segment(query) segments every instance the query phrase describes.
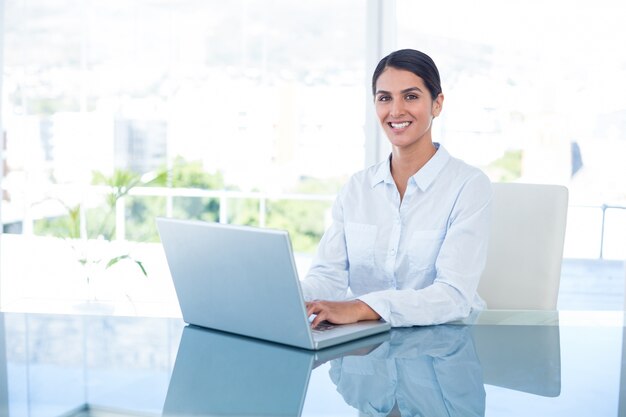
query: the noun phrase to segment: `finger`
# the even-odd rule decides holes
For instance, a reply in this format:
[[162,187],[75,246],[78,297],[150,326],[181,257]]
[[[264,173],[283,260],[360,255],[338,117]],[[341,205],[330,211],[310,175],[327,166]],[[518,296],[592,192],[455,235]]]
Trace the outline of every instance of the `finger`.
[[310,316],[312,314],[317,314],[315,313],[319,310],[319,306],[314,302],[309,302],[306,306],[306,312],[307,316]]
[[311,323],[311,328],[315,328],[323,321],[322,317],[321,319],[319,313]]
[[311,327],[314,328],[315,328],[325,320],[326,320],[326,312],[322,311],[319,311],[313,321],[311,323]]

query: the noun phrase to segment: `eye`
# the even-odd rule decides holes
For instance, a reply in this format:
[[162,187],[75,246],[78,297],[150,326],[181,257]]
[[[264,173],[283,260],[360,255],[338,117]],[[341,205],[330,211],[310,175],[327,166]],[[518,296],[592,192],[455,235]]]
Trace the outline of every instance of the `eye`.
[[412,94],[407,94],[405,97],[406,100],[417,100],[419,98],[418,95],[414,94],[410,93]]
[[392,98],[388,95],[380,95],[377,97],[377,101],[384,102],[388,101]]

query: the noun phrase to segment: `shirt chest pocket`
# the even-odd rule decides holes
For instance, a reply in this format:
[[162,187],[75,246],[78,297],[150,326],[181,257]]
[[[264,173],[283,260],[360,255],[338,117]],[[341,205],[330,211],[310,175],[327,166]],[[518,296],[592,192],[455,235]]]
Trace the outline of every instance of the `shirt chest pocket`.
[[416,271],[425,271],[434,269],[435,263],[445,237],[446,229],[435,229],[433,230],[413,231],[408,237],[408,256],[412,269]]
[[345,225],[345,233],[349,264],[350,264],[350,270],[356,272],[365,269],[371,269],[374,265],[375,244],[377,235],[377,226],[373,225],[348,222]]

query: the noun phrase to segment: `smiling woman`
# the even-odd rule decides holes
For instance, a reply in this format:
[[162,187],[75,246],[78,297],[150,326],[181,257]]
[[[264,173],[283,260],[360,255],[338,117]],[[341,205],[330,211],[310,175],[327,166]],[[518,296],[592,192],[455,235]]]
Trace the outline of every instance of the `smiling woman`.
[[[392,153],[396,154],[396,163],[391,164],[392,174],[402,200],[404,195],[408,178],[420,169],[434,154],[436,150],[432,142],[431,128],[433,119],[441,113],[444,98],[441,87],[439,74],[436,66],[430,57],[421,52],[409,49],[405,49],[393,53],[381,60],[374,72],[372,79],[372,89],[375,100],[378,119],[392,146]],[[400,160],[410,160],[409,166],[404,167],[400,166]],[[401,157],[399,153],[412,154],[407,157]]]
[[383,318],[394,326],[404,326],[438,324],[465,317],[474,309],[484,308],[484,303],[475,292],[485,264],[491,199],[491,182],[481,171],[451,156],[444,147],[432,140],[432,122],[442,111],[443,99],[438,70],[431,58],[419,51],[406,49],[394,52],[381,60],[373,74],[372,84],[378,119],[391,144],[391,153],[387,159],[354,175],[339,194],[333,208],[333,222],[321,240],[317,255],[303,284],[308,314],[316,314],[312,327],[325,320],[335,323],[344,323]]
[[422,143],[425,136],[430,136],[432,120],[440,113],[444,96],[440,93],[433,99],[420,77],[408,71],[388,67],[380,76],[377,81],[378,89],[375,94],[377,116],[389,139],[395,147],[408,147],[417,146]]

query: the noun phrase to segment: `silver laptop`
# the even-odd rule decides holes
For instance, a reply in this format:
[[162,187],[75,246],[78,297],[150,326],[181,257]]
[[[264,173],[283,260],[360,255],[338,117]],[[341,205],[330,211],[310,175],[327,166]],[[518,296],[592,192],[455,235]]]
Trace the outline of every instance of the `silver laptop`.
[[322,330],[312,330],[306,312],[288,233],[284,231],[197,221],[157,218],[157,225],[168,263],[184,320],[191,324],[308,349],[316,350],[388,330],[391,325],[381,320],[367,321],[346,325],[338,325]]
[[301,416],[312,370],[326,361],[345,356],[359,356],[367,354],[389,339],[389,333],[383,333],[315,352],[197,327],[192,325],[184,328],[162,413],[162,417],[203,416]]

